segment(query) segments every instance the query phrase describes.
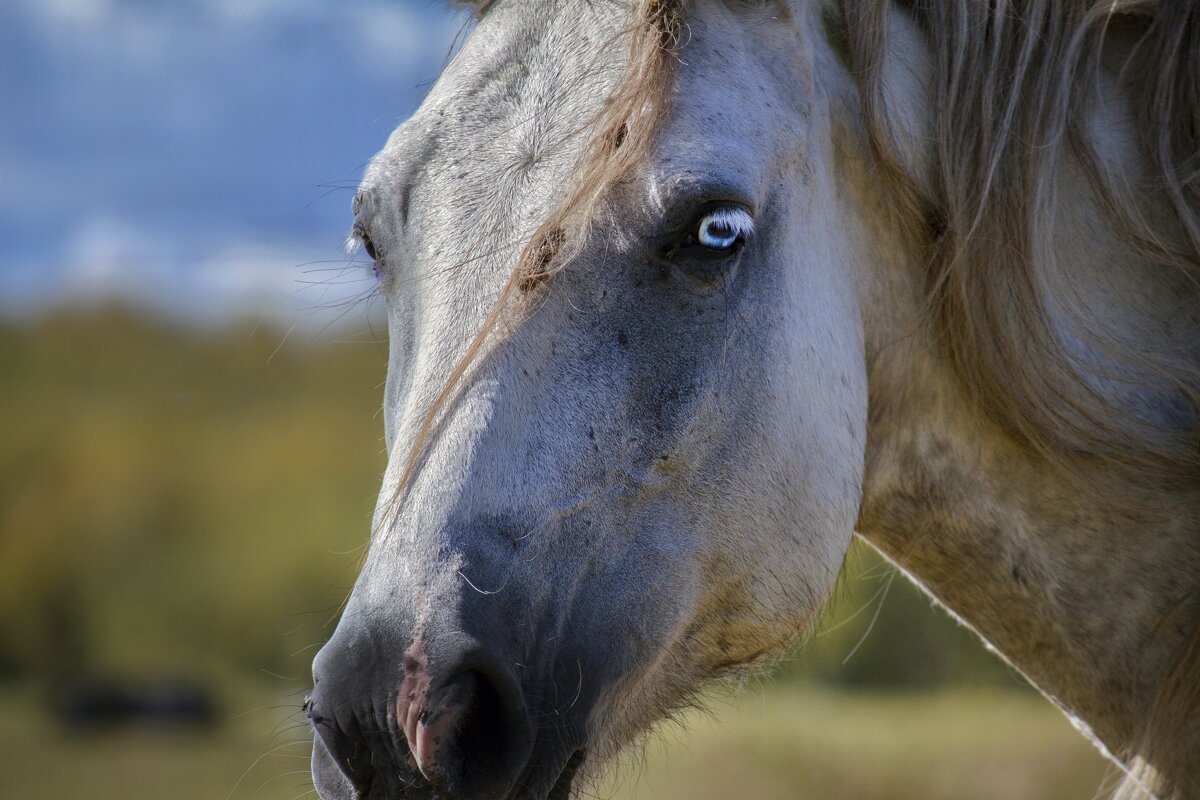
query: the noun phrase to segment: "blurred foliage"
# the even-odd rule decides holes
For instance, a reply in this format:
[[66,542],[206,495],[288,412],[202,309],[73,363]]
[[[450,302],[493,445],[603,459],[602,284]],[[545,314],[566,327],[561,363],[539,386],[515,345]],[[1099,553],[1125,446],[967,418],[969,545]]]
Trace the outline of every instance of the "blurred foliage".
[[[0,691],[0,745],[11,766],[0,774],[0,798],[293,798],[307,796],[310,735],[300,704],[314,650],[329,633],[354,578],[385,458],[379,407],[387,346],[370,341],[312,341],[248,325],[200,336],[115,309],[57,315],[0,329],[0,675],[11,680]],[[1101,760],[1058,712],[1036,696],[996,688],[1022,685],[1004,665],[864,545],[854,545],[831,607],[806,644],[783,659],[779,682],[749,681],[736,704],[716,690],[705,695],[715,716],[707,721],[692,711],[665,727],[611,779],[582,796],[621,798],[793,798],[1043,800],[1090,796],[1104,770]],[[44,713],[65,680],[91,675],[189,676],[218,693],[221,724],[208,730],[125,727],[96,736],[61,726]],[[939,692],[913,691],[955,685],[972,687]],[[831,692],[829,684],[856,687],[853,693]],[[687,731],[686,746],[666,748]]]
[[697,800],[795,800],[803,797],[836,800],[1083,800],[1105,796],[1096,790],[1113,771],[1091,745],[1073,730],[1065,718],[1039,697],[1003,691],[954,689],[933,693],[828,692],[801,686],[774,686],[739,696],[737,703],[712,701],[710,711],[689,713],[680,719],[676,736],[669,731],[647,743],[642,753],[628,753],[591,796],[611,800],[651,800],[658,798]]
[[[597,786],[583,788],[578,796],[595,800],[804,800],[1087,800],[1094,797],[1107,770],[1103,760],[1054,708],[1040,698],[999,690],[958,690],[882,694],[870,691],[842,692],[788,684],[747,690],[734,702],[720,693],[709,697],[710,712],[689,712],[628,753]],[[232,702],[240,712],[215,732],[127,728],[87,737],[62,731],[38,714],[37,700],[26,693],[0,689],[0,749],[5,755],[5,769],[0,771],[0,797],[28,800],[117,800],[170,798],[174,800],[294,800],[314,796],[308,775],[309,743],[305,723],[294,702],[255,709],[270,688],[247,684]]]
[[985,647],[975,634],[959,624],[864,542],[856,540],[845,562],[837,589],[822,621],[808,638],[794,647],[783,665],[782,675],[806,676],[827,684],[854,687],[929,689],[946,685],[969,686],[1026,687],[1023,677]]
[[[386,344],[372,341],[313,341],[249,325],[203,335],[181,331],[115,308],[41,318],[28,326],[0,327],[0,582],[0,675],[51,678],[82,674],[245,674],[264,670],[305,682],[311,655],[328,632],[355,574],[384,460],[379,407],[386,368]],[[847,685],[926,687],[955,683],[1017,685],[1009,670],[866,547],[855,545],[830,612],[800,655],[786,659],[782,674]]]
[[378,413],[387,346],[364,343],[292,344],[280,332],[246,328],[200,337],[111,310],[42,319],[33,327],[0,329],[0,552],[0,671],[49,676],[65,671],[139,673],[232,669],[305,674],[307,661],[352,581],[384,461]]

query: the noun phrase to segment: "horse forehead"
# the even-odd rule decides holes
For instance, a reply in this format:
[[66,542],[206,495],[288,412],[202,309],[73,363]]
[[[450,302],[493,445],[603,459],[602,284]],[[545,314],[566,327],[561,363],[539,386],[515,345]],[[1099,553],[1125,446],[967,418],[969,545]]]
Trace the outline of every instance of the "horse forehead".
[[616,73],[615,63],[622,51],[620,6],[583,0],[514,1],[497,3],[485,16],[412,119],[398,129],[376,160],[384,165],[421,158],[431,165],[454,161],[466,171],[480,172],[493,181],[504,173],[532,167],[561,149],[596,109]]

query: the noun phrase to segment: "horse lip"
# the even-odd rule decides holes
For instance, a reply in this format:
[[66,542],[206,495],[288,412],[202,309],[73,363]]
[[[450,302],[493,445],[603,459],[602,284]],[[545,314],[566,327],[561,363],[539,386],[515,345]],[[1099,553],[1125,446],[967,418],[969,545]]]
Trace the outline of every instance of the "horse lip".
[[352,784],[350,780],[334,762],[322,739],[316,735],[312,755],[312,775],[314,787],[319,797],[325,800],[363,800],[367,795]]

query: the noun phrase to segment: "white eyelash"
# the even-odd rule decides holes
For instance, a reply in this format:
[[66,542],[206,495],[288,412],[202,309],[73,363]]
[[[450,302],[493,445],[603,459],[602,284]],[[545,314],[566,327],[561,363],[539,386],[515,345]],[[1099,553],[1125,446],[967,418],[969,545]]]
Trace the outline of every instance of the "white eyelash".
[[[749,212],[742,208],[732,207],[715,209],[704,216],[699,223],[696,236],[701,245],[715,250],[728,250],[734,247],[738,241],[751,233],[755,224]],[[728,235],[715,235],[711,232],[714,225],[732,232]]]
[[704,219],[709,219],[727,225],[740,236],[749,236],[754,230],[754,219],[744,208],[719,208],[705,215]]

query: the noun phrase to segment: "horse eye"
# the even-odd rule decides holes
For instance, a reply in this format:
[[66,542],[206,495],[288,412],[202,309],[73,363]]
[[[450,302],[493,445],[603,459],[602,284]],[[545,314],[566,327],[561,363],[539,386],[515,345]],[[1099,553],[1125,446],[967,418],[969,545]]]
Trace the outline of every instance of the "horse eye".
[[720,252],[733,250],[753,230],[753,220],[748,210],[739,206],[729,206],[712,210],[703,215],[697,222],[692,235],[696,243],[705,248]]
[[358,237],[361,242],[363,248],[370,258],[374,261],[379,261],[379,255],[377,249],[369,235],[364,231],[358,231]]

